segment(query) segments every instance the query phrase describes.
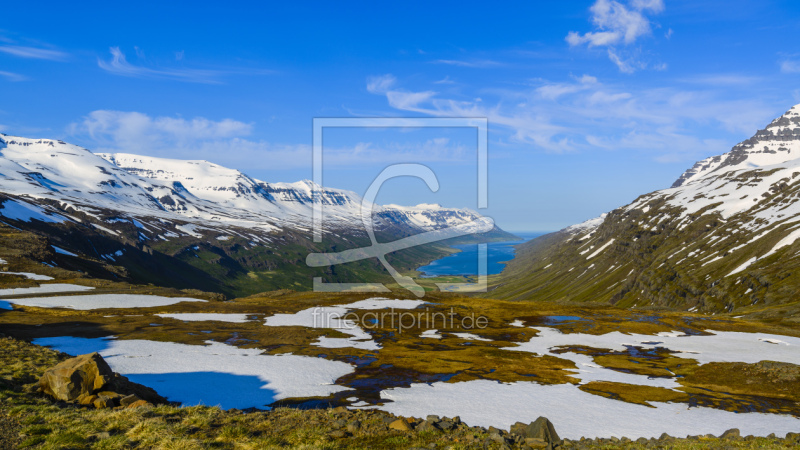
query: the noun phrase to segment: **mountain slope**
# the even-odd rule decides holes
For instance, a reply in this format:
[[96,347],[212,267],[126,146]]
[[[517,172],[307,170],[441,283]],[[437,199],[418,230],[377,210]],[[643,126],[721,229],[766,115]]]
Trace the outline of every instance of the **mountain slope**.
[[726,154],[699,161],[682,175],[670,188],[643,195],[632,203],[591,221],[571,227],[520,246],[517,258],[508,265],[492,295],[506,298],[606,302],[623,306],[662,306],[710,312],[749,310],[795,302],[800,284],[800,202],[800,108],[799,104]]
[[[331,188],[317,189],[313,182],[268,183],[206,161],[184,161],[125,154],[95,154],[86,149],[60,141],[25,138],[0,134],[0,223],[41,235],[64,253],[50,251],[42,262],[50,264],[70,264],[70,258],[84,259],[84,263],[73,262],[76,270],[94,270],[94,275],[108,277],[109,273],[132,281],[189,288],[203,285],[204,289],[238,295],[278,288],[309,289],[313,275],[328,281],[362,281],[376,273],[385,279],[387,275],[377,260],[312,270],[305,265],[305,257],[312,252],[337,251],[371,244],[361,219],[362,199],[353,192]],[[449,226],[486,223],[474,211],[427,205],[409,207],[372,205],[374,228],[379,241],[383,242]],[[399,270],[412,270],[418,265],[447,253],[441,245],[410,249],[390,255]],[[324,243],[316,244],[311,241],[312,210],[316,201],[323,204]],[[485,238],[508,236],[496,227]]]

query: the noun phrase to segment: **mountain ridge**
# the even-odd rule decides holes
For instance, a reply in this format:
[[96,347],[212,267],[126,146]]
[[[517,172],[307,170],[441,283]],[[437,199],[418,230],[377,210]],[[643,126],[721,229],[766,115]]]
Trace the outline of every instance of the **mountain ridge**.
[[621,306],[667,307],[711,313],[738,310],[752,312],[766,308],[789,308],[793,314],[800,314],[794,295],[800,285],[800,202],[800,105],[796,105],[747,140],[734,146],[729,152],[701,160],[681,175],[671,187],[639,196],[636,200],[605,215],[519,246],[517,258],[509,263],[491,295],[506,298],[610,303]]
[[[95,154],[87,149],[56,140],[32,139],[0,134],[0,223],[46,237],[51,244],[91,263],[73,261],[63,254],[41,253],[40,263],[73,265],[73,269],[86,271],[95,266],[93,274],[134,276],[136,282],[177,283],[182,288],[192,288],[192,282],[233,295],[287,287],[309,289],[312,276],[339,282],[369,278],[371,272],[387,277],[377,260],[315,270],[305,267],[305,257],[309,254],[371,245],[361,217],[362,205],[369,208],[378,240],[389,241],[425,232],[458,225],[476,230],[483,228],[487,220],[472,210],[453,208],[427,208],[368,205],[354,192],[332,188],[319,188],[308,180],[291,183],[268,183],[208,161],[187,161],[127,154]],[[444,243],[388,255],[406,272],[446,254]],[[311,242],[312,213],[315,202],[323,203],[323,244]],[[181,268],[174,281],[162,275],[169,263]],[[478,239],[509,236],[496,227]],[[146,267],[153,258],[159,259],[158,270]]]

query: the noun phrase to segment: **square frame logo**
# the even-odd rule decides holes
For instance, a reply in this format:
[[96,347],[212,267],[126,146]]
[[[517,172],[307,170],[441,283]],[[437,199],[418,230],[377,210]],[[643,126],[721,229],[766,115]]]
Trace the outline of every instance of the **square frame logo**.
[[[467,235],[488,232],[494,228],[493,220],[485,216],[473,221],[421,233],[386,243],[377,243],[374,232],[373,205],[382,184],[392,178],[403,176],[410,176],[422,179],[434,193],[439,190],[437,175],[426,165],[415,163],[389,165],[376,177],[363,197],[360,217],[370,239],[370,246],[333,253],[310,253],[305,261],[309,267],[326,267],[376,257],[399,285],[421,298],[426,291],[412,279],[397,272],[386,260],[386,254],[404,249]],[[312,141],[312,180],[314,184],[312,191],[312,223],[313,242],[321,244],[323,235],[323,179],[323,132],[325,128],[475,128],[477,133],[477,210],[486,209],[488,205],[488,118],[314,118]],[[478,245],[478,279],[476,283],[434,283],[441,291],[460,292],[486,292],[488,284],[488,257],[487,244],[482,243]],[[313,277],[313,288],[314,292],[391,292],[383,283],[324,283],[321,277]]]

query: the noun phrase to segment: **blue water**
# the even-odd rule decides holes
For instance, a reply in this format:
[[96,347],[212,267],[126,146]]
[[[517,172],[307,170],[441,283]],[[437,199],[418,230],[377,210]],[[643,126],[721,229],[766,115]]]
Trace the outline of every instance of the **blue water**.
[[[478,244],[466,244],[451,246],[461,251],[434,261],[427,265],[417,268],[425,277],[456,275],[473,276],[478,274]],[[522,239],[513,241],[493,242],[488,244],[487,252],[488,256],[487,274],[491,275],[500,273],[505,266],[502,262],[512,260],[515,253],[514,246],[547,233],[531,233],[514,233]]]

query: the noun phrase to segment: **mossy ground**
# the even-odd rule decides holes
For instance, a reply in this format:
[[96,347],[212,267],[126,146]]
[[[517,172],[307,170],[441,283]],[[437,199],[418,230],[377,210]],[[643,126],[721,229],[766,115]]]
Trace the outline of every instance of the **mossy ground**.
[[[270,411],[225,411],[215,407],[200,406],[186,407],[164,406],[114,410],[99,410],[54,402],[33,391],[32,386],[45,369],[68,357],[55,351],[8,337],[0,337],[0,448],[77,449],[262,449],[274,448],[339,449],[445,448],[457,449],[500,448],[500,444],[490,441],[491,430],[462,424],[451,431],[395,431],[387,425],[397,418],[380,411],[341,411],[330,409],[307,410],[290,408],[277,408]],[[795,448],[797,441],[774,438],[757,438],[737,440],[725,440],[711,437],[652,441],[624,442],[601,439],[564,442],[564,448],[671,448],[680,449],[731,448]]]

